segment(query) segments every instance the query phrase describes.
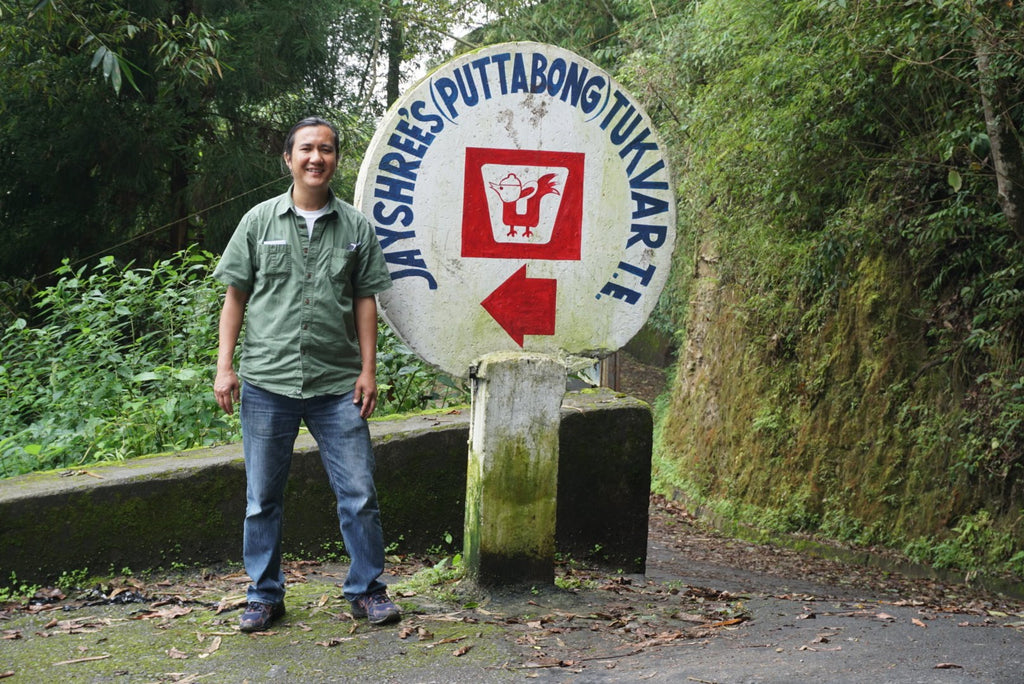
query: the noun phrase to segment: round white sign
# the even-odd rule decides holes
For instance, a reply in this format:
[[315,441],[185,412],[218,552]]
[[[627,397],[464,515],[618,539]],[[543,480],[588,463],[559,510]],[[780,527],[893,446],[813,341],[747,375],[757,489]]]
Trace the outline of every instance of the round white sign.
[[538,43],[505,43],[457,57],[420,81],[390,109],[368,147],[356,186],[355,203],[373,222],[395,285],[378,298],[387,324],[424,360],[453,375],[465,377],[475,360],[489,352],[520,350],[556,355],[603,356],[620,348],[637,333],[650,314],[667,279],[675,237],[675,203],[666,157],[650,120],[630,94],[596,65],[562,48]]

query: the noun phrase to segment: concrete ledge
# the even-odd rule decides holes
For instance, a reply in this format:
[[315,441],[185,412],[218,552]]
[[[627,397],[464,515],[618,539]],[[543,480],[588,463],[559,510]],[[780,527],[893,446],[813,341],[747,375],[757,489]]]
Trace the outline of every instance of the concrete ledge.
[[[8,586],[14,573],[18,582],[46,584],[66,571],[118,572],[125,567],[138,570],[184,564],[239,560],[245,503],[245,473],[240,443],[219,447],[92,467],[78,474],[45,473],[0,480],[0,586]],[[567,393],[561,418],[556,546],[559,552],[612,565],[627,572],[645,571],[653,421],[647,404],[608,390]],[[469,410],[370,422],[377,463],[376,477],[386,541],[400,552],[421,552],[444,543],[445,534],[453,536],[452,549],[461,550],[464,516]],[[300,435],[295,451],[285,506],[284,551],[299,556],[316,557],[341,548],[334,500],[326,482],[315,443],[309,435]]]

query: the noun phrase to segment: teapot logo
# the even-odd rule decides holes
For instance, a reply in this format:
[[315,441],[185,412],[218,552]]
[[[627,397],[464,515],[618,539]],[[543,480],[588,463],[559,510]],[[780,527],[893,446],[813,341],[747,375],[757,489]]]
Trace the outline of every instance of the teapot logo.
[[[541,204],[546,196],[556,200],[560,193],[557,189],[558,182],[555,176],[566,176],[566,169],[561,169],[545,173],[535,180],[524,183],[516,173],[510,171],[497,183],[486,180],[488,176],[499,174],[506,168],[494,165],[485,165],[483,172],[485,181],[501,202],[500,222],[494,222],[494,202],[489,200],[492,227],[497,230],[497,224],[508,228],[504,237],[514,238],[518,237],[527,238],[535,237],[534,228],[538,228],[541,222]],[[544,231],[546,236],[541,242],[547,242],[557,213],[559,203],[549,201],[550,209],[545,216],[548,230]],[[521,236],[516,229],[523,228]],[[524,174],[531,171],[525,169]]]
[[581,241],[583,154],[576,153],[467,148],[463,221],[463,256],[578,260]]

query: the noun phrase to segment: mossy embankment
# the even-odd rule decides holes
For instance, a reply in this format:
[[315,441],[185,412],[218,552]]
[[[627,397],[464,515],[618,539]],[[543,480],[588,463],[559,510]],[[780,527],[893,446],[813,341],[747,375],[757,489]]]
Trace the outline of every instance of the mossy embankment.
[[660,418],[655,463],[655,490],[688,496],[733,520],[776,531],[805,532],[860,546],[880,546],[908,553],[913,559],[971,572],[1021,572],[1024,568],[1024,488],[1016,477],[1017,467],[1000,460],[991,415],[993,398],[940,350],[929,344],[917,289],[903,278],[905,266],[899,259],[877,254],[861,259],[850,272],[850,280],[829,311],[759,297],[735,283],[723,283],[715,269],[705,267],[693,282],[687,345],[681,350],[676,376]]
[[906,551],[912,558],[962,570],[1024,573],[1024,217],[1013,193],[1024,185],[1020,131],[1024,62],[1011,46],[1020,44],[1020,11],[994,5],[891,4],[867,15],[859,4],[727,0],[688,6],[659,27],[664,36],[657,49],[631,56],[620,77],[649,96],[678,179],[679,225],[673,278],[663,297],[658,324],[681,344],[675,381],[660,418],[656,469],[659,489],[682,491],[732,518],[779,530],[812,532],[829,538]]

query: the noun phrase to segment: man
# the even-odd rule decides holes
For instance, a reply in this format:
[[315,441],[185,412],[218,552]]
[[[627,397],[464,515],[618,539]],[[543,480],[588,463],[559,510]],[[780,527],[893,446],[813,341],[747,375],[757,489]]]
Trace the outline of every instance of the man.
[[[243,216],[213,275],[228,286],[219,322],[218,362],[214,390],[219,406],[230,415],[239,401],[247,482],[247,499],[243,545],[244,564],[252,582],[247,591],[248,604],[239,624],[242,631],[262,631],[284,614],[284,578],[281,567],[283,496],[300,421],[304,421],[319,446],[323,464],[335,496],[342,537],[352,563],[342,589],[355,617],[366,617],[375,625],[400,620],[400,611],[387,597],[385,585],[379,580],[384,564],[384,546],[373,476],[374,462],[366,420],[373,412],[377,403],[376,368],[377,310],[374,296],[392,285],[374,229],[359,212],[336,197],[328,185],[338,165],[338,134],[334,126],[319,117],[301,120],[287,136],[283,156],[294,180],[288,192],[254,207]],[[244,318],[246,330],[238,375],[233,368],[233,356]]]

